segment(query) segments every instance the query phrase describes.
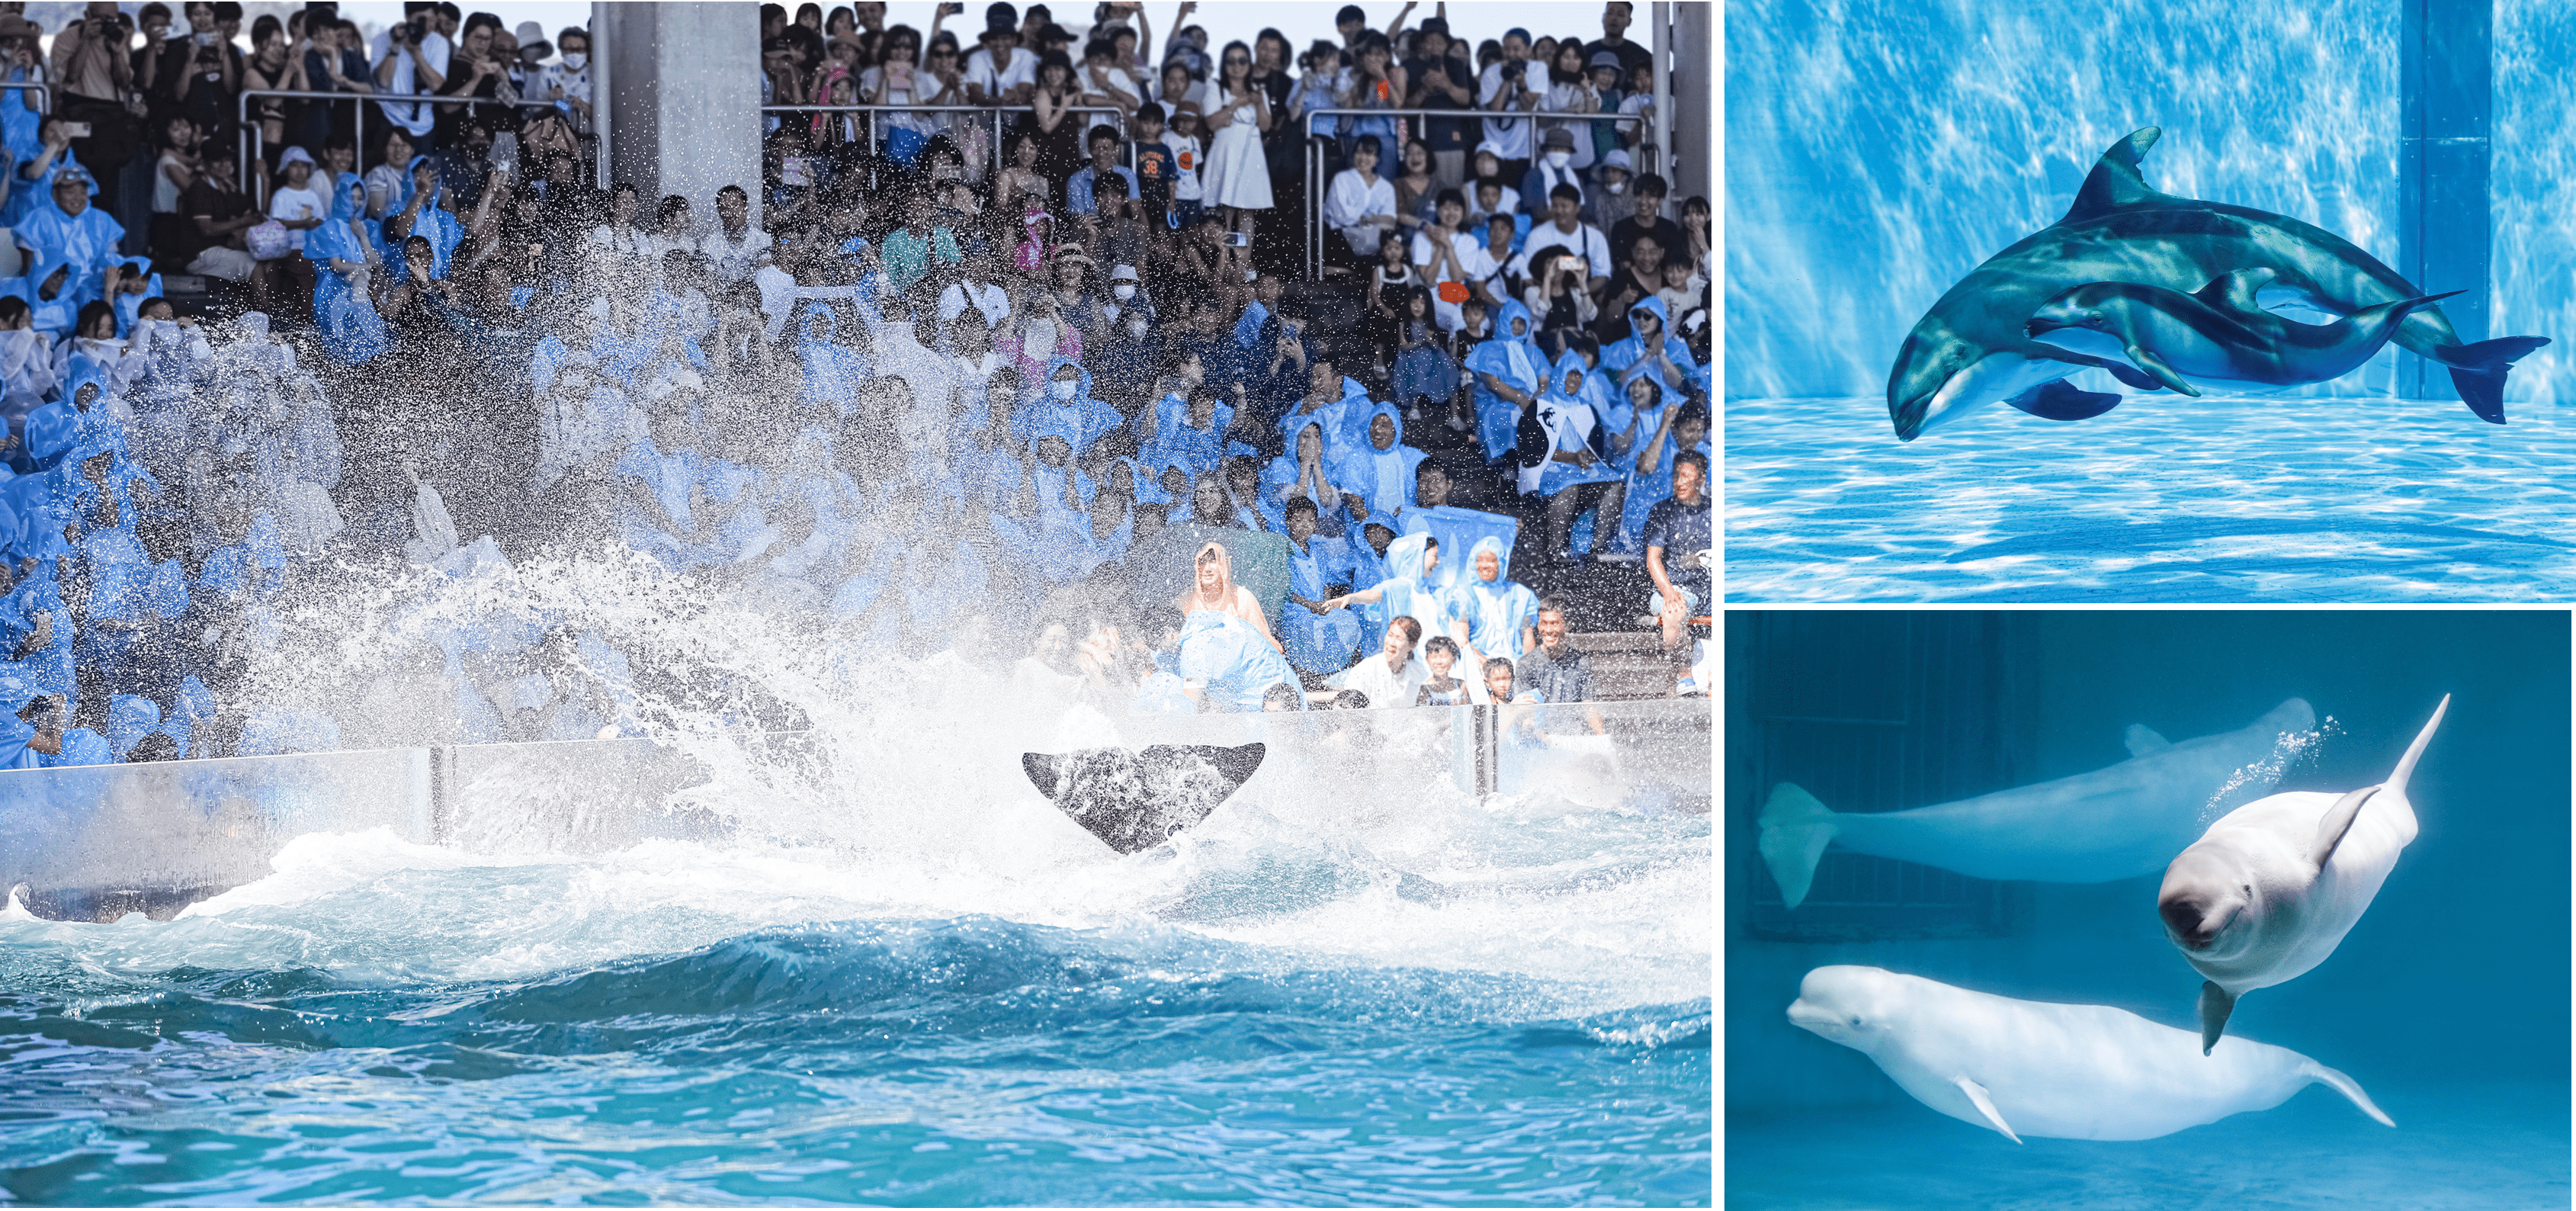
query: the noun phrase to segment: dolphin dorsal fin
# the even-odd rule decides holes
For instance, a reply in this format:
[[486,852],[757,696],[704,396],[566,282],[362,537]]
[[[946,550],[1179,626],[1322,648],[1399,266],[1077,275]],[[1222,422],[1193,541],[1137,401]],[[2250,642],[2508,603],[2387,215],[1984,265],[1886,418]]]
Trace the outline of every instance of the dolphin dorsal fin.
[[2313,864],[2321,870],[2356,820],[2361,809],[2375,792],[2383,789],[2382,785],[2374,785],[2350,792],[2341,798],[2321,817],[2310,855]]
[[2140,724],[2132,724],[2127,729],[2124,738],[2125,745],[2133,757],[2140,757],[2169,747],[2171,743],[2158,733]]
[[2060,222],[2071,222],[2115,209],[2159,200],[2166,197],[2145,183],[2138,166],[2144,154],[2160,138],[2160,127],[2147,127],[2133,132],[2106,150],[2089,173],[2074,202]]
[[2195,297],[2214,307],[2246,313],[2263,313],[2258,293],[2275,279],[2275,271],[2268,268],[2246,268],[2225,274],[2213,279],[2195,293]]

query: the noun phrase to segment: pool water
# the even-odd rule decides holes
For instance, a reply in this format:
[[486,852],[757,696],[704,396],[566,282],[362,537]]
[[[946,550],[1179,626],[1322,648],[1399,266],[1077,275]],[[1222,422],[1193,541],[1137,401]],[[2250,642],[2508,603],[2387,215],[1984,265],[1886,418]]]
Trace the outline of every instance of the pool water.
[[2549,405],[2509,405],[2507,426],[2482,423],[2455,401],[2308,398],[2190,399],[2162,393],[2132,397],[2107,415],[2076,423],[2049,422],[1997,406],[1907,443],[1894,438],[1883,398],[1729,400],[1725,408],[1727,596],[1736,601],[2205,602],[2563,601],[2575,595],[2576,426]]

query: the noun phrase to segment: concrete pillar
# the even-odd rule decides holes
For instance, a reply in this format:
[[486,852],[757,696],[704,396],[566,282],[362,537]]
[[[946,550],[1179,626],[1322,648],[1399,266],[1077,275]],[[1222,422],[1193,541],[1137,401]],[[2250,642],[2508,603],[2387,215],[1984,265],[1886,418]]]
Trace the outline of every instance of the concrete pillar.
[[1678,220],[1680,200],[1695,195],[1715,201],[1713,152],[1717,114],[1714,85],[1718,59],[1714,22],[1714,5],[1704,0],[1688,0],[1671,4],[1673,53],[1671,124],[1672,170],[1667,174],[1672,186],[1673,215]]
[[642,196],[641,214],[649,216],[661,195],[676,194],[687,198],[700,225],[712,222],[716,194],[725,185],[740,185],[751,195],[753,224],[760,222],[760,69],[757,8],[741,3],[594,3],[595,52],[608,76],[594,87],[605,90],[611,179],[634,182]]
[[[2490,217],[2488,189],[2490,157],[2492,0],[2401,0],[2401,102],[2398,272],[2425,292],[2467,291],[2440,305],[2465,344],[2487,338],[2489,325],[2491,276],[2489,271]],[[2403,398],[2453,399],[2458,397],[2446,368],[2409,352],[2399,351],[2396,393]]]

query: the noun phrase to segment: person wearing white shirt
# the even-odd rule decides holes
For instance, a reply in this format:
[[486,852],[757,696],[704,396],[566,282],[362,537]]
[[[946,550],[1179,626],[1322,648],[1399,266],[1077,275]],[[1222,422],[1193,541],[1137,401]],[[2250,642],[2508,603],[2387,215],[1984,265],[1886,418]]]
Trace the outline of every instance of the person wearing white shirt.
[[944,324],[954,321],[970,304],[982,314],[989,328],[998,330],[1011,311],[1006,291],[998,283],[973,281],[969,271],[943,290],[939,303],[940,320]]
[[1419,639],[1420,624],[1410,615],[1393,618],[1387,628],[1381,653],[1366,655],[1327,681],[1337,689],[1357,691],[1365,695],[1371,708],[1411,707],[1429,672],[1413,654]]
[[287,227],[290,247],[299,253],[304,249],[307,232],[321,223],[330,214],[330,206],[319,192],[307,186],[315,163],[304,148],[288,147],[281,158],[281,172],[284,183],[272,193],[267,214]]
[[[1536,109],[1542,96],[1529,86],[1532,67],[1526,61],[1528,49],[1528,31],[1514,27],[1502,39],[1503,58],[1488,66],[1479,77],[1478,108],[1490,111],[1527,111]],[[1517,180],[1526,172],[1531,154],[1532,118],[1486,118],[1483,122],[1484,137],[1495,144],[1505,180]],[[1546,69],[1536,69],[1543,83]]]
[[[427,95],[443,85],[452,54],[452,42],[438,31],[434,6],[425,6],[407,15],[406,20],[379,33],[371,42],[371,58],[377,65],[376,82],[387,95]],[[381,101],[377,102],[389,121],[417,137],[428,134],[436,121],[433,107],[423,104]],[[392,40],[396,33],[404,35],[399,43]]]
[[1376,139],[1363,139],[1352,144],[1352,167],[1335,175],[1323,210],[1326,223],[1341,233],[1355,258],[1364,263],[1376,258],[1389,229],[1398,224],[1393,184],[1375,173],[1380,154]]
[[589,71],[589,39],[585,30],[574,27],[565,29],[558,35],[557,44],[562,59],[543,68],[536,100],[567,102],[581,118],[583,128],[587,129],[591,106],[591,75]]
[[1026,105],[1035,91],[1036,73],[1035,56],[1019,48],[1019,36],[1016,27],[1001,21],[993,21],[982,36],[982,46],[967,57],[963,75],[969,102],[977,105]]
[[1587,262],[1589,270],[1588,290],[1596,295],[1608,285],[1611,270],[1608,241],[1597,228],[1581,223],[1579,217],[1580,194],[1569,186],[1559,186],[1550,199],[1550,221],[1533,227],[1511,267],[1514,277],[1526,277],[1531,260],[1541,250],[1557,247],[1571,248]]
[[[1434,317],[1445,332],[1457,332],[1465,326],[1462,305],[1440,298],[1437,284],[1455,281],[1469,286],[1472,292],[1493,277],[1498,265],[1487,249],[1460,229],[1466,212],[1463,197],[1457,189],[1442,190],[1435,204],[1436,222],[1412,237],[1411,259],[1426,286],[1432,288]],[[1489,296],[1488,307],[1500,307],[1501,300]]]
[[716,206],[719,222],[716,228],[699,237],[695,250],[713,266],[719,279],[729,284],[745,281],[765,262],[772,243],[770,234],[748,222],[748,195],[739,185],[727,185],[718,192]]

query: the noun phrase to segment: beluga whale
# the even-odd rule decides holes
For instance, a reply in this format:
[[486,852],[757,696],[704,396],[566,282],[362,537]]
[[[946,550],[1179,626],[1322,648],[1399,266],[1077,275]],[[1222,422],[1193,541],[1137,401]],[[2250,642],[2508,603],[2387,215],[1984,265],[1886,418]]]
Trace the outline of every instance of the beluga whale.
[[2237,999],[2250,990],[2282,984],[2322,963],[2359,919],[2418,829],[2405,786],[2448,706],[2446,694],[2385,782],[2346,793],[2290,792],[2265,797],[2228,813],[2170,862],[2159,892],[2158,909],[2169,938],[2205,980],[2199,1000],[2204,1054],[2219,1041]]
[[2352,1078],[2294,1051],[2237,1038],[2214,1056],[2195,1055],[2192,1034],[2111,1006],[2041,1003],[1982,993],[1875,967],[1840,965],[1811,969],[1787,1013],[1793,1025],[1866,1054],[1906,1092],[1936,1111],[2022,1142],[2022,1136],[2118,1141],[2151,1139],[2239,1113],[2274,1108],[2310,1084],[2328,1084],[2381,1124],[2395,1126]]
[[1033,785],[1071,819],[1121,855],[1131,855],[1160,845],[1176,834],[1203,821],[1257,771],[1267,751],[1262,743],[1230,747],[1154,745],[1138,750],[1110,747],[1085,749],[1066,754],[1023,753],[1023,770]]
[[2316,721],[2309,703],[2292,697],[2240,730],[2171,743],[2143,726],[2132,725],[2126,736],[2131,758],[2100,770],[1960,801],[1884,813],[1836,813],[1794,783],[1776,785],[1760,814],[1758,847],[1789,907],[1796,908],[1807,895],[1821,854],[1829,842],[1854,851],[1936,866],[1981,878],[2093,884],[2156,873],[2199,833],[2209,815],[2220,807],[2262,796],[2279,780],[2281,762],[2271,760],[2284,735],[2308,731]]
[[[1888,379],[1887,402],[1896,435],[1906,441],[1998,401],[2049,419],[2078,420],[2102,414],[2121,402],[2121,395],[2080,390],[2064,380],[2082,367],[2101,367],[2136,391],[2160,390],[2165,385],[2131,365],[2035,341],[2025,326],[2044,303],[2068,289],[2094,282],[2120,282],[2190,293],[2229,273],[2267,269],[2273,275],[2261,299],[2268,306],[2294,300],[2332,315],[2349,317],[2368,308],[2428,295],[2377,259],[2339,236],[2293,218],[2256,209],[2162,194],[2146,184],[2138,165],[2162,132],[2147,126],[2114,143],[2098,160],[2063,218],[1994,255],[1950,288],[1916,324],[1901,346]],[[2402,347],[2446,366],[2463,400],[2481,419],[2504,424],[2502,393],[2511,363],[2546,343],[2548,338],[2518,335],[2465,344],[2436,303],[2409,309],[2392,339]]]
[[2462,291],[2375,305],[2328,324],[2307,324],[2283,318],[2260,307],[2258,292],[2276,276],[2270,269],[2250,269],[2223,275],[2193,294],[2124,282],[2098,282],[2072,288],[2050,299],[2027,321],[2026,332],[2036,341],[2084,355],[2130,365],[2168,389],[2197,398],[2203,383],[2252,393],[2328,381],[2360,367],[2393,337],[2407,314]]

